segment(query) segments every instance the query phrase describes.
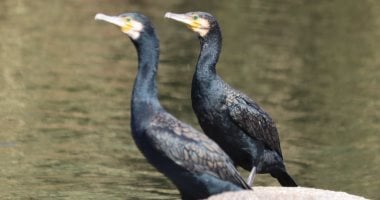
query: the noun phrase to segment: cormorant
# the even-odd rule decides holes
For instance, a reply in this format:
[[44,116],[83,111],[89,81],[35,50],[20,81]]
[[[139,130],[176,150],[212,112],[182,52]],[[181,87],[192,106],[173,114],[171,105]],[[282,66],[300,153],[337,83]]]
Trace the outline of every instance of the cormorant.
[[203,134],[186,124],[180,121],[166,111],[160,104],[157,96],[156,81],[156,73],[158,65],[159,55],[159,42],[154,29],[149,19],[145,16],[139,13],[126,13],[118,16],[109,16],[102,14],[97,14],[94,19],[106,21],[121,27],[122,32],[126,33],[130,38],[135,46],[138,56],[138,70],[132,93],[132,117],[131,121],[132,135],[136,145],[150,163],[159,171],[169,178],[178,189],[183,199],[204,199],[211,195],[220,193],[226,191],[236,191],[250,188],[237,171],[232,161],[216,143]]
[[234,163],[251,172],[247,182],[252,185],[255,173],[269,173],[280,182],[281,186],[298,186],[287,172],[283,160],[278,133],[274,122],[268,114],[254,101],[244,94],[234,89],[221,79],[216,72],[216,65],[221,51],[222,43],[222,38],[220,29],[217,21],[211,14],[203,12],[190,12],[183,14],[166,13],[165,17],[170,18],[185,24],[193,31],[197,33],[199,37],[201,49],[193,78],[191,96],[193,109],[204,132],[212,139],[230,156]]

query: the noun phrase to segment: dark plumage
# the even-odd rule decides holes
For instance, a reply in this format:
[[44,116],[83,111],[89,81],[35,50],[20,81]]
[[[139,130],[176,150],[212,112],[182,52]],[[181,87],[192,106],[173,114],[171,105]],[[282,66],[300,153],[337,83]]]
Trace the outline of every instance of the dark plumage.
[[201,126],[205,133],[212,139],[217,142],[236,164],[247,170],[251,170],[255,166],[258,173],[270,173],[273,177],[277,178],[281,185],[286,186],[297,186],[294,180],[290,177],[286,171],[280,146],[279,136],[274,123],[270,116],[251,99],[247,96],[231,87],[220,78],[216,73],[215,67],[218,60],[222,44],[222,37],[218,23],[212,15],[202,12],[190,12],[192,13],[181,14],[167,13],[166,17],[185,23],[191,29],[199,34],[201,49],[192,83],[192,105]]
[[133,90],[132,99],[132,118],[131,122],[133,138],[139,149],[150,163],[159,171],[169,178],[176,186],[180,192],[183,199],[201,199],[206,198],[211,195],[220,193],[226,191],[236,191],[250,188],[240,176],[229,157],[225,154],[219,146],[205,135],[197,131],[190,126],[178,120],[162,108],[157,97],[156,80],[156,73],[158,64],[159,50],[159,42],[156,36],[154,29],[147,17],[137,13],[129,13],[114,17],[110,17],[99,13],[96,18],[113,23],[121,27],[123,32],[129,35],[135,45],[138,55],[138,71]]

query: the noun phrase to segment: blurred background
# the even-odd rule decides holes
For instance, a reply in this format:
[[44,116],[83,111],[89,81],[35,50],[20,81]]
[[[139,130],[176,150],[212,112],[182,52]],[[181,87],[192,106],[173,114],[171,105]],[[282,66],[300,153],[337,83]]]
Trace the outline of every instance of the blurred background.
[[[219,20],[223,35],[223,50],[217,69],[224,80],[253,98],[276,120],[279,129],[283,154],[289,172],[301,186],[313,187],[342,191],[375,199],[380,197],[380,134],[380,2],[373,0],[322,0],[318,1],[300,0],[240,0],[226,1],[168,0],[164,1],[150,0],[0,0],[0,199],[179,199],[178,192],[169,181],[148,164],[135,146],[130,133],[130,96],[137,67],[137,58],[133,44],[119,29],[109,24],[93,21],[97,12],[114,15],[132,11],[139,11],[149,16],[154,23],[161,41],[161,53],[158,79],[160,99],[164,107],[180,119],[200,129],[191,108],[190,95],[191,80],[199,49],[198,37],[182,24],[163,18],[165,12],[208,11]],[[278,185],[277,181],[267,175],[258,175],[254,185]],[[248,173],[239,168],[245,178]]]

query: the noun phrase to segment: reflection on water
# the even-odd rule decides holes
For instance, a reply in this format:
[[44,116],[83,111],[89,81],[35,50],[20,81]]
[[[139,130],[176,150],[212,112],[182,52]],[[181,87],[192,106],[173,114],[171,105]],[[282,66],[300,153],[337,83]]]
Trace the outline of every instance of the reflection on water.
[[[2,0],[0,4],[0,171],[0,196],[5,199],[177,199],[178,194],[169,181],[151,167],[138,151],[131,139],[129,126],[130,114],[130,94],[136,70],[136,55],[133,45],[117,28],[95,22],[93,18],[96,11],[113,14],[129,11],[140,11],[151,17],[157,28],[161,43],[161,62],[159,72],[159,87],[161,103],[179,118],[199,128],[190,105],[190,85],[199,47],[196,36],[180,24],[163,19],[165,11],[184,12],[194,10],[203,10],[211,12],[220,20],[224,38],[223,52],[217,69],[226,81],[255,98],[273,117],[277,122],[288,169],[300,185],[345,191],[372,198],[378,198],[380,157],[376,154],[379,150],[380,98],[379,88],[380,72],[379,48],[380,16],[376,11],[380,9],[380,4],[374,1],[280,1],[276,0],[262,1],[167,1],[158,3],[154,0],[132,1],[113,0],[79,1],[50,1]],[[256,185],[277,185],[276,181],[266,175],[258,175]]]

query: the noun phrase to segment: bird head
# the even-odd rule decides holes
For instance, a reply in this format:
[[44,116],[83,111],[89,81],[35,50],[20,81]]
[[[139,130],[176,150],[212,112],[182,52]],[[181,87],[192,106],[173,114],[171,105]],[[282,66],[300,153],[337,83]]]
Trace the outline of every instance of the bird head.
[[132,40],[138,40],[141,35],[147,27],[150,27],[150,23],[148,18],[145,16],[139,13],[126,13],[116,16],[109,16],[101,13],[99,13],[95,15],[95,20],[100,20],[108,22],[116,25],[120,27],[122,32],[123,32],[129,36]]
[[179,14],[168,12],[165,14],[165,18],[169,18],[183,23],[187,25],[188,28],[195,32],[199,34],[200,37],[204,37],[208,34],[210,30],[216,26],[217,26],[217,22],[215,18],[210,14],[205,12],[190,12],[182,14]]

